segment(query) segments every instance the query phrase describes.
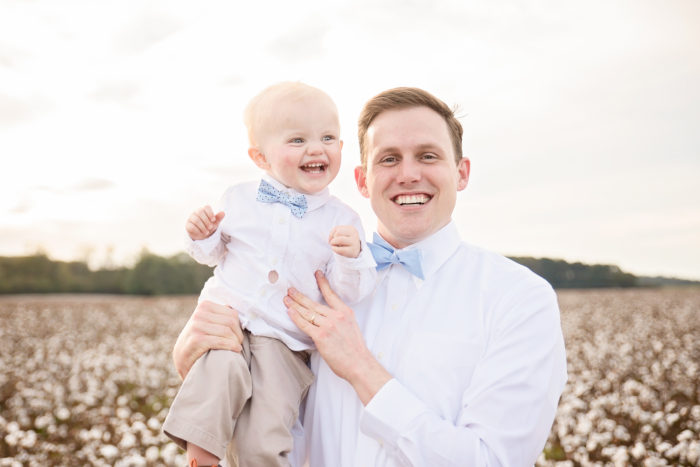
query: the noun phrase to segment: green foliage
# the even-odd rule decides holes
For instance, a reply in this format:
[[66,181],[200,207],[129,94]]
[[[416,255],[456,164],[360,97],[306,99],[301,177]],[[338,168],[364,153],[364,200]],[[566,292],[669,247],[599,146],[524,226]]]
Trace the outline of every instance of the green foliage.
[[638,285],[636,276],[622,271],[619,267],[612,265],[603,265],[599,264],[589,265],[578,262],[574,263],[569,263],[565,261],[545,258],[517,257],[511,257],[511,259],[527,267],[544,278],[555,288],[593,288],[616,287],[632,287]]
[[168,257],[161,257],[144,250],[133,268],[125,268],[90,270],[85,262],[73,262],[53,261],[43,254],[18,257],[0,257],[0,294],[47,293],[98,293],[152,295],[175,294],[197,294],[211,273],[211,268],[198,264],[183,253]]
[[[53,261],[44,254],[18,257],[0,257],[0,294],[43,293],[96,293],[154,295],[197,294],[212,271],[210,267],[198,264],[183,252],[169,257],[162,257],[144,250],[133,268],[120,268],[92,270],[83,262],[73,262]],[[513,257],[511,259],[529,268],[547,280],[555,288],[588,288],[660,285],[660,278],[649,278],[652,282],[625,272],[613,265],[589,265],[545,258]],[[692,284],[699,284],[691,281],[683,281]]]
[[193,261],[188,255],[181,253],[167,258],[158,256],[144,251],[139,260],[128,275],[125,288],[125,293],[141,295],[190,294],[198,293],[206,280],[211,274],[211,268],[199,264]]

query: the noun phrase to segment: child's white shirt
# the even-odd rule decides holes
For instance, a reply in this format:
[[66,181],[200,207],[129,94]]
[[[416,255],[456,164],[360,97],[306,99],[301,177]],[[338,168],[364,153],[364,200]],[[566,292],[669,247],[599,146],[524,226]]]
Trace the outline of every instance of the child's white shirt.
[[[302,218],[295,217],[287,206],[279,203],[264,203],[256,200],[259,181],[242,183],[229,187],[222,197],[221,209],[226,213],[216,232],[205,240],[193,241],[187,237],[186,250],[196,261],[215,267],[213,275],[205,284],[198,299],[231,306],[238,311],[241,325],[253,334],[279,339],[291,349],[297,351],[313,348],[313,341],[290,320],[282,300],[291,285],[314,301],[324,302],[314,277],[314,270],[323,271],[335,292],[348,306],[372,294],[376,281],[376,264],[364,240],[358,258],[348,258],[334,253],[327,241],[332,228],[339,225],[351,225],[357,229],[362,240],[365,235],[359,216],[348,206],[330,194],[328,188],[318,193],[306,196],[308,207]],[[292,194],[298,194],[267,175],[262,178],[279,190]]]

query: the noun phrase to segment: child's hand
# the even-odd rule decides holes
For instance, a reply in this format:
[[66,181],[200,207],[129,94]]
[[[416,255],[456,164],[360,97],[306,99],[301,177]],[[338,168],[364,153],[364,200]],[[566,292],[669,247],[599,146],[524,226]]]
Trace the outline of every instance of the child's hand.
[[186,223],[186,230],[192,240],[202,240],[212,235],[217,229],[219,224],[226,214],[222,211],[214,215],[212,208],[207,205],[193,212],[188,219]]
[[332,229],[329,236],[329,243],[335,253],[350,258],[356,258],[359,256],[361,249],[361,245],[358,232],[353,226],[345,225],[343,226],[337,226]]

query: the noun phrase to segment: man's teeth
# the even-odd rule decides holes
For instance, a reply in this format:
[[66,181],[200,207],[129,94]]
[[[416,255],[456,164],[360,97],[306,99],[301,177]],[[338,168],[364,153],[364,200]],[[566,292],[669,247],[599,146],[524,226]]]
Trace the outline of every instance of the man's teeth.
[[395,202],[400,205],[413,204],[423,204],[427,202],[430,198],[426,195],[422,194],[416,195],[400,195],[395,198]]

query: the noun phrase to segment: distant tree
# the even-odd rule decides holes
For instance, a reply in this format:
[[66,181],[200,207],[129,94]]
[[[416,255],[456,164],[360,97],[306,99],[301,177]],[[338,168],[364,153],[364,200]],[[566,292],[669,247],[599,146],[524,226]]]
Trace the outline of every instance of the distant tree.
[[134,267],[127,275],[126,286],[126,293],[144,295],[189,294],[198,293],[206,280],[211,274],[211,268],[195,263],[186,253],[180,253],[170,257],[162,257],[144,250]]
[[555,288],[590,288],[613,287],[631,287],[636,285],[636,276],[623,272],[618,266],[597,264],[589,265],[578,262],[570,263],[565,261],[546,258],[518,257],[512,257],[513,260],[527,267],[544,278]]

